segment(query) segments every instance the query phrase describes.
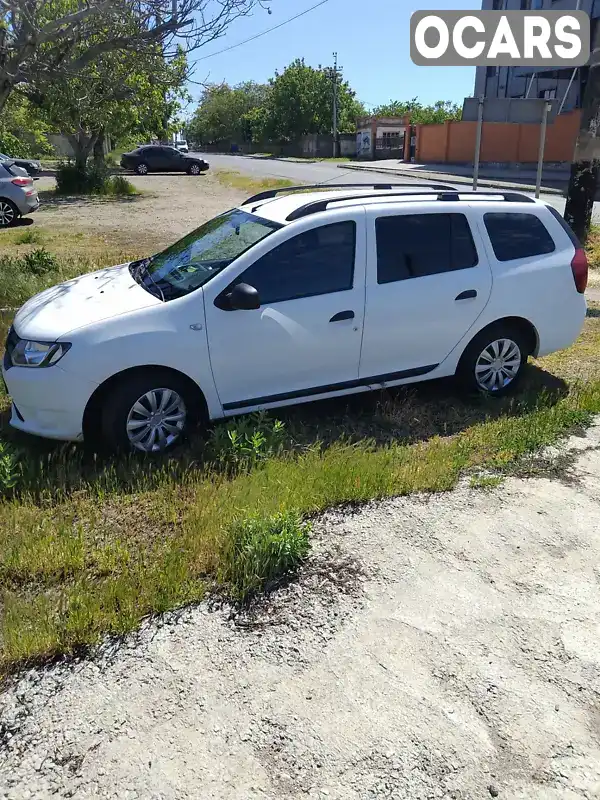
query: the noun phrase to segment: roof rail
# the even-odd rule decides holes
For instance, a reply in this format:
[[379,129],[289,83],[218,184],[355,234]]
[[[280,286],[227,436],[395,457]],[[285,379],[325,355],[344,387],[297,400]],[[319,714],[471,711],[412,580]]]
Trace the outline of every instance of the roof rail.
[[[507,202],[522,202],[535,203],[534,199],[526,195],[513,192],[496,192],[462,191],[454,189],[453,190],[440,192],[436,191],[394,192],[387,194],[383,199],[387,199],[391,197],[409,197],[413,194],[418,195],[428,195],[430,199],[441,201],[460,201],[459,195],[470,195],[469,199],[475,199],[493,197],[500,197]],[[293,221],[306,216],[326,210],[329,203],[366,199],[363,195],[353,195],[348,197],[332,198],[326,198],[322,200],[314,200],[294,210],[286,217],[286,221]]]
[[248,205],[252,203],[274,198],[281,193],[303,192],[308,190],[317,189],[327,190],[330,189],[356,189],[360,188],[378,190],[390,190],[404,187],[413,188],[418,187],[427,188],[435,190],[443,190],[453,191],[454,187],[445,184],[423,183],[375,183],[371,184],[367,183],[352,183],[350,184],[310,184],[298,186],[285,187],[263,191],[245,200],[241,205]]

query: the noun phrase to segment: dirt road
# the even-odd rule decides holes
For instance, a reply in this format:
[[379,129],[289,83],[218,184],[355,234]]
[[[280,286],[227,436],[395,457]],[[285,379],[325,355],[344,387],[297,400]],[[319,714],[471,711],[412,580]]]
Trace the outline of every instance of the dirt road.
[[259,615],[236,623],[207,604],[146,624],[140,635],[102,648],[91,659],[28,673],[0,697],[1,733],[0,796],[7,798],[107,798],[241,800],[309,797],[336,800],[450,798],[465,800],[498,796],[512,800],[591,800],[600,796],[600,500],[600,425],[553,453],[553,469],[543,477],[511,478],[492,490],[461,487],[445,496],[413,497],[374,504],[355,513],[334,512],[316,524],[314,556],[300,581],[279,592]]

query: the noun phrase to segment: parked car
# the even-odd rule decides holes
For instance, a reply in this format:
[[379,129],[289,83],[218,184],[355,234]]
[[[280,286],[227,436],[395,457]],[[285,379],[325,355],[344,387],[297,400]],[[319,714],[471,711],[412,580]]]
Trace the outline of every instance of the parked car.
[[189,152],[188,143],[184,140],[183,140],[176,143],[176,149],[183,153],[187,153]]
[[573,233],[555,210],[522,194],[489,192],[485,194],[401,186],[377,187],[337,188],[322,192],[266,191],[208,222],[155,256],[82,276],[34,296],[17,313],[7,341],[2,373],[13,401],[11,424],[22,431],[63,440],[77,440],[98,434],[105,445],[151,453],[163,451],[178,443],[192,425],[241,413],[455,375],[469,389],[497,397],[517,386],[529,355],[537,357],[571,345],[581,332],[586,313],[587,260]]
[[27,173],[33,177],[38,175],[41,171],[41,163],[35,159],[27,159],[13,158],[7,154],[0,153],[0,162],[9,161],[13,162],[16,165],[26,170]]
[[5,228],[15,223],[19,217],[32,213],[39,207],[39,197],[34,185],[33,179],[26,171],[11,160],[1,160],[0,165],[0,228]]
[[150,172],[170,171],[183,172],[193,175],[197,175],[209,169],[209,164],[204,160],[188,156],[178,151],[175,147],[162,145],[152,145],[139,148],[129,153],[122,154],[121,165],[124,169],[130,169],[140,175],[144,175]]

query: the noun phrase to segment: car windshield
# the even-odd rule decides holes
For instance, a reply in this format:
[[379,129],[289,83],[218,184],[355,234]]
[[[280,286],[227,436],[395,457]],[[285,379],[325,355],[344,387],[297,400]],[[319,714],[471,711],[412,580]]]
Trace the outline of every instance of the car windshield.
[[150,292],[158,295],[165,301],[186,295],[202,286],[211,278],[230,264],[243,253],[282,226],[277,223],[256,216],[239,209],[233,209],[209,221],[160,253],[148,259],[132,262],[130,269],[132,276]]

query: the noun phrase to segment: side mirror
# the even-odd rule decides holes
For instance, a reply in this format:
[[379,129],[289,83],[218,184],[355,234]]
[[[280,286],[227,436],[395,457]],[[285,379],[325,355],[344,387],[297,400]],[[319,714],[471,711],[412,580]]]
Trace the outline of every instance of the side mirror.
[[231,310],[254,310],[260,308],[260,300],[258,292],[255,287],[245,283],[238,283],[232,290],[228,298]]

